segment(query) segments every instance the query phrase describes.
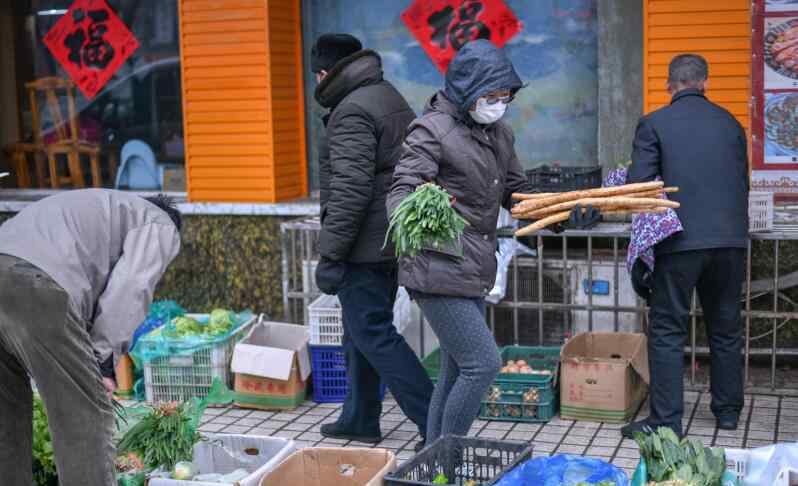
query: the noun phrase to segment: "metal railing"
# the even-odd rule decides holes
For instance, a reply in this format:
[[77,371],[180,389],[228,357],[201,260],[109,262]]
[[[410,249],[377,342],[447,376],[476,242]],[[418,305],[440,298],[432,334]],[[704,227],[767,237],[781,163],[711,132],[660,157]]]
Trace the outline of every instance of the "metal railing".
[[[573,334],[574,329],[614,331],[627,330],[645,332],[648,309],[643,301],[622,285],[629,277],[626,268],[626,250],[630,236],[628,223],[603,223],[590,230],[570,230],[557,234],[544,231],[521,241],[530,243],[537,251],[536,256],[514,257],[510,265],[508,284],[505,297],[499,304],[489,306],[488,322],[498,341],[502,327],[510,326],[512,335],[505,344],[562,344],[556,341],[562,333],[562,340]],[[798,319],[798,311],[784,309],[780,302],[787,298],[779,292],[787,287],[798,286],[798,272],[781,279],[779,272],[779,242],[798,239],[798,227],[784,226],[771,232],[752,234],[747,250],[743,310],[745,330],[745,383],[749,392],[798,394],[798,374],[794,377],[786,370],[784,379],[778,380],[778,361],[798,356],[798,347],[779,346],[778,331]],[[319,294],[314,284],[313,264],[318,258],[319,218],[286,222],[281,225],[283,278],[283,300],[286,321],[307,324],[305,309]],[[689,342],[684,351],[690,355],[689,386],[704,387],[697,378],[699,358],[709,355],[708,347],[699,345],[698,338],[702,313],[694,294],[690,311]],[[773,278],[751,282],[752,241],[773,243]],[[606,295],[598,296],[594,293],[595,269],[597,264],[604,267],[611,265],[608,289],[612,296],[609,302],[595,302],[599,298],[606,300]],[[768,347],[752,347],[751,324],[755,322],[769,322],[772,338]],[[769,383],[763,385],[762,380],[752,381],[752,365],[755,358],[758,364],[762,357],[769,357]],[[753,309],[752,300],[772,293],[772,309]],[[546,285],[551,285],[558,278],[562,292],[556,293],[557,300],[547,298]],[[535,269],[527,283],[520,277],[521,269]],[[630,314],[637,325],[635,330],[621,324]],[[511,230],[502,230],[499,236],[512,237]],[[511,315],[509,323],[501,320],[498,315]],[[578,298],[580,283],[583,287],[583,298]],[[763,368],[758,365],[755,369],[759,378]],[[579,272],[584,272],[585,279],[579,279]],[[558,325],[563,331],[552,331]],[[580,321],[586,316],[586,324]]]

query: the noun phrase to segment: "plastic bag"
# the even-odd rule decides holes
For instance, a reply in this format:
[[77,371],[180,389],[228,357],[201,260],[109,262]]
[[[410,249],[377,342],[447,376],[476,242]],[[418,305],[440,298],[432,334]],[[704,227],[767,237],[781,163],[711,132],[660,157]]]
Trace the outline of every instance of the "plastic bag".
[[508,278],[507,277],[510,263],[515,255],[536,255],[535,251],[511,238],[498,238],[498,244],[499,248],[496,254],[497,264],[497,273],[494,286],[485,300],[489,303],[493,304],[497,304],[505,297]]
[[[151,332],[141,337],[129,354],[133,359],[137,366],[145,363],[149,363],[158,358],[179,355],[188,355],[197,351],[228,340],[242,325],[253,318],[253,314],[250,310],[235,315],[234,324],[227,333],[219,335],[203,334],[175,337],[171,337],[166,332]],[[207,324],[207,316],[202,320],[197,321],[202,325]]]
[[123,473],[117,474],[117,482],[118,486],[145,486],[145,473],[141,472],[139,473]]
[[616,486],[628,486],[629,483],[625,472],[617,467],[597,459],[560,454],[549,457],[541,457],[526,461],[511,471],[495,484],[498,486],[570,486],[582,483],[593,484],[608,480],[615,482]]
[[163,325],[176,317],[185,315],[186,311],[178,304],[174,301],[170,300],[154,302],[150,305],[147,316],[142,324],[135,331],[130,344],[129,349],[133,349],[138,340],[143,336]]

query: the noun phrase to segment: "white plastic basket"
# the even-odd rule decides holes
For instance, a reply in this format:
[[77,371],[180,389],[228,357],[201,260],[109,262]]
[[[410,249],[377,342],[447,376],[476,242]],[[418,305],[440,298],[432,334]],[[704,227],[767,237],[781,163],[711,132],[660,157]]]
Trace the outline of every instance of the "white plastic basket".
[[[232,375],[230,371],[230,364],[235,345],[255,323],[257,317],[253,317],[244,323],[224,341],[188,354],[182,354],[158,358],[144,364],[144,375],[145,395],[147,403],[156,403],[176,401],[185,401],[193,397],[203,398],[209,393],[214,379],[219,378],[228,386],[232,386]],[[207,315],[189,314],[188,317],[199,319],[207,317]]]
[[208,434],[207,441],[202,441],[194,446],[193,462],[199,469],[199,474],[228,474],[240,468],[247,470],[251,474],[235,483],[226,483],[203,481],[186,481],[162,478],[149,478],[148,486],[259,486],[262,478],[296,450],[295,441],[282,438],[245,435],[212,435]]
[[749,455],[749,451],[744,449],[724,448],[727,469],[734,474],[740,483],[746,475]]
[[336,296],[328,295],[322,295],[315,300],[309,305],[308,309],[310,333],[310,345],[342,345],[343,330],[342,311],[339,300]]
[[749,199],[748,213],[749,217],[749,232],[755,232],[772,231],[774,219],[774,197],[773,193],[767,192],[749,192]]

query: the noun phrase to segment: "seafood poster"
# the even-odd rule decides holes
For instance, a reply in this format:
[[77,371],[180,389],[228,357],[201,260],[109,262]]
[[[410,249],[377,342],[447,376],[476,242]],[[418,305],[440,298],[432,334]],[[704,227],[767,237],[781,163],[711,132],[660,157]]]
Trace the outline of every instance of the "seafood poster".
[[752,167],[751,186],[753,190],[775,192],[780,199],[795,199],[798,195],[798,0],[754,0],[752,24],[754,28],[752,75]]

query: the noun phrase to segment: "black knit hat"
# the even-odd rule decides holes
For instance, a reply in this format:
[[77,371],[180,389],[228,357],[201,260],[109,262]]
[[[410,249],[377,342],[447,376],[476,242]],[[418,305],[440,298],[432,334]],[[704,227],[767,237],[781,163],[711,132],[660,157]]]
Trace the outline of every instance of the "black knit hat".
[[311,50],[311,68],[312,72],[317,73],[323,70],[328,72],[340,60],[361,50],[362,46],[361,42],[355,37],[349,34],[339,33],[328,33],[320,36],[316,41]]

